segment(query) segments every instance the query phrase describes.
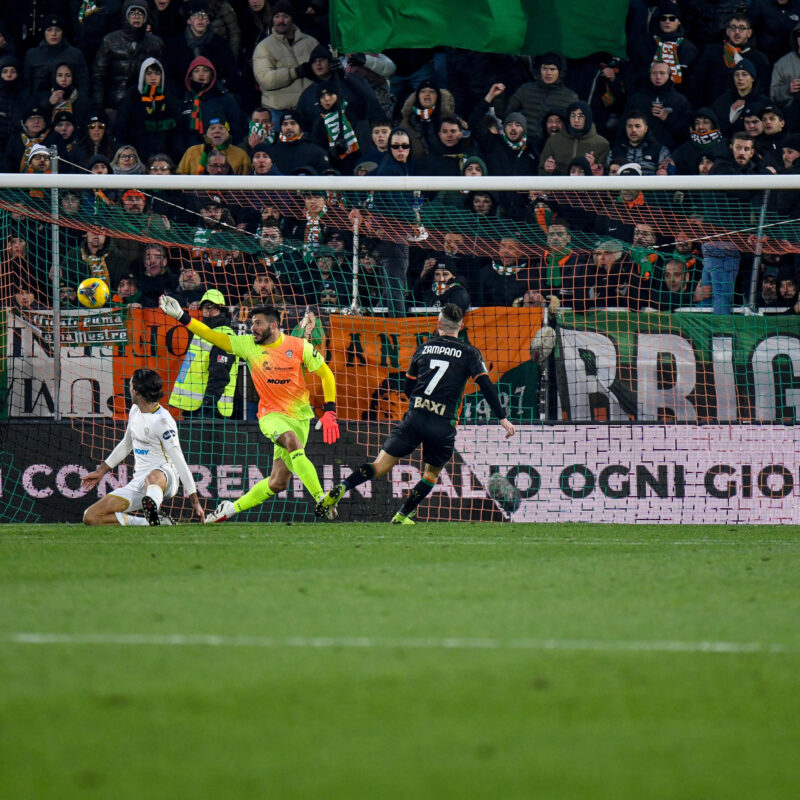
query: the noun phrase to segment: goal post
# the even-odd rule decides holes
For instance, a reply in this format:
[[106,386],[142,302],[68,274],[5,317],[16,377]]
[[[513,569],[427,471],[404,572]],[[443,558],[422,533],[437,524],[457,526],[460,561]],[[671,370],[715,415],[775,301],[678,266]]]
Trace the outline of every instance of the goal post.
[[[0,520],[79,521],[83,508],[130,477],[131,463],[122,464],[87,494],[79,480],[108,454],[122,435],[129,403],[127,381],[138,366],[158,370],[205,507],[237,497],[270,472],[273,446],[257,429],[255,391],[242,364],[226,389],[229,414],[206,396],[196,408],[180,407],[174,391],[188,368],[191,334],[157,309],[158,295],[167,291],[200,319],[199,303],[207,289],[221,292],[228,324],[237,333],[247,333],[252,306],[269,303],[281,309],[283,333],[309,339],[323,354],[336,377],[341,441],[329,447],[312,424],[307,450],[326,489],[376,453],[405,410],[404,377],[413,351],[435,331],[439,305],[452,300],[466,308],[462,337],[480,349],[518,435],[508,441],[476,385],[467,384],[454,457],[419,513],[420,520],[787,523],[795,521],[800,471],[796,431],[800,398],[800,336],[795,259],[800,248],[796,176],[596,177],[540,178],[108,176],[62,174],[0,176],[0,431]],[[343,519],[388,519],[423,471],[420,453],[396,466],[388,479],[359,487],[341,505]],[[312,521],[313,504],[298,480],[285,492],[242,518],[269,522]],[[107,280],[113,299],[100,309],[84,309],[74,296],[79,282],[92,276]],[[312,407],[321,414],[321,383],[309,375]],[[188,508],[178,496],[172,510],[178,517]]]

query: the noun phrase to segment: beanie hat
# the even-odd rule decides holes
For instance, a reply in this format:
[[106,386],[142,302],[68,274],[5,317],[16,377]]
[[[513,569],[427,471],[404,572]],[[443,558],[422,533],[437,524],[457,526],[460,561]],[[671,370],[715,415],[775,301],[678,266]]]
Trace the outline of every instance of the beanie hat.
[[478,156],[472,156],[468,157],[464,163],[464,170],[466,170],[466,167],[472,164],[477,164],[481,168],[483,177],[489,175],[486,164],[483,159]]
[[134,0],[134,2],[129,3],[125,9],[126,19],[132,11],[137,10],[141,11],[146,19],[148,15],[147,2],[141,2],[138,0]]
[[788,135],[784,138],[780,145],[783,148],[789,148],[800,152],[800,134],[796,133]]
[[566,67],[566,62],[563,56],[553,50],[542,55],[538,60],[539,66],[548,65],[553,65],[562,73]]
[[740,61],[733,67],[732,72],[739,70],[745,70],[755,81],[757,78],[757,72],[755,66],[751,60],[745,58]]
[[328,47],[322,44],[318,44],[311,52],[308,59],[310,63],[316,59],[321,58],[326,59],[332,62],[334,59],[332,52]]
[[527,137],[527,121],[525,117],[522,113],[518,112],[514,112],[507,114],[504,120],[504,125],[505,125],[511,122],[516,122],[520,124],[523,128],[523,132]]
[[39,144],[35,144],[31,149],[28,155],[28,162],[30,162],[35,156],[40,155],[45,155],[50,158],[50,150],[46,146]]
[[194,14],[204,12],[209,15],[209,7],[206,0],[190,0],[185,7],[185,15],[187,20]]
[[23,111],[22,121],[24,122],[32,117],[39,116],[46,120],[46,116],[43,110],[40,106],[32,106]]
[[60,29],[63,31],[65,28],[65,23],[64,19],[61,15],[54,13],[50,13],[43,19],[42,30],[45,30],[50,27],[55,27]]
[[63,121],[67,121],[75,125],[75,120],[74,116],[71,112],[65,111],[59,111],[54,115],[52,123],[54,126]]
[[216,124],[221,125],[230,131],[230,126],[227,119],[222,115],[217,116],[213,117],[208,120],[208,127]]
[[764,105],[758,113],[762,116],[767,113],[772,113],[776,115],[781,119],[785,119],[784,111],[778,106],[774,105]]
[[682,13],[680,8],[677,3],[672,0],[662,0],[659,3],[654,15],[659,20],[661,16],[668,15],[675,15],[680,21],[682,18]]
[[293,18],[295,17],[296,13],[293,4],[287,0],[277,0],[279,1],[272,6],[272,11],[271,11],[273,18],[276,14],[280,13],[288,15]]

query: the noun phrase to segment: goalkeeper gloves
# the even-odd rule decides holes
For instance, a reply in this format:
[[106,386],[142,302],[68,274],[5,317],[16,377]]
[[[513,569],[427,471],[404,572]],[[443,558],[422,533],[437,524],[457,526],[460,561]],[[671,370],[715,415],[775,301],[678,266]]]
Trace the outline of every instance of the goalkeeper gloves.
[[159,305],[162,311],[167,315],[179,321],[181,324],[186,325],[191,321],[191,316],[181,308],[180,303],[174,298],[167,295],[162,295],[159,300]]
[[323,431],[323,439],[326,444],[333,444],[339,439],[340,433],[336,413],[336,407],[334,402],[325,402],[323,405],[323,413],[320,418]]

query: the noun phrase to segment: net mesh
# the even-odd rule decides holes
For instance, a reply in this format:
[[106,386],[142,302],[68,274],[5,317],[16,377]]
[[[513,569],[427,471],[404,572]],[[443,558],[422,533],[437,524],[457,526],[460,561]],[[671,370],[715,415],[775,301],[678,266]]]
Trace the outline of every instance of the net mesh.
[[[307,449],[325,490],[378,452],[392,426],[405,412],[404,378],[412,352],[435,331],[438,306],[451,301],[468,308],[461,336],[480,349],[518,435],[507,441],[477,386],[467,385],[453,459],[419,512],[419,519],[654,521],[790,521],[799,477],[795,429],[800,393],[795,254],[800,246],[799,221],[784,214],[792,193],[675,191],[624,192],[378,192],[364,178],[365,191],[58,192],[55,207],[49,190],[0,190],[2,344],[2,519],[78,521],[85,505],[131,478],[131,462],[121,465],[88,494],[79,480],[108,454],[123,435],[130,400],[126,382],[138,366],[158,369],[204,504],[236,498],[270,473],[273,447],[256,426],[257,395],[244,365],[238,365],[230,417],[220,418],[218,406],[178,409],[173,396],[192,336],[157,308],[159,295],[171,293],[195,316],[206,289],[222,291],[233,332],[248,333],[250,308],[265,303],[280,307],[284,332],[309,339],[324,355],[337,379],[337,412],[344,436],[334,448],[313,427]],[[387,480],[361,486],[342,504],[343,515],[355,519],[387,519],[423,474],[420,452],[396,466]],[[285,493],[249,512],[247,519],[312,520],[313,503],[297,478]],[[107,281],[112,297],[102,308],[87,311],[77,302],[76,287],[90,276]],[[312,405],[319,416],[323,400],[320,381],[308,375]],[[179,518],[189,506],[178,496],[171,510]]]

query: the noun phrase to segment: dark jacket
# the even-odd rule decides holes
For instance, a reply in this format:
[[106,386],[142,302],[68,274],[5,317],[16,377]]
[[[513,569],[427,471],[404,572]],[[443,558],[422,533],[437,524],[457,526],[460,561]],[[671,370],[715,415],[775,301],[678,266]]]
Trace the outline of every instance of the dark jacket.
[[[694,106],[713,102],[729,89],[731,77],[731,70],[725,63],[723,42],[715,42],[705,47],[696,63],[696,68],[691,84],[692,88],[689,94]],[[746,47],[741,50],[741,56],[751,62],[756,69],[758,82],[763,87],[768,87],[770,83],[772,66],[764,54],[751,47]]]
[[165,57],[168,74],[175,83],[180,82],[184,77],[190,64],[199,57],[207,58],[214,66],[217,82],[220,88],[237,93],[241,82],[241,76],[232,51],[227,41],[213,32],[210,25],[207,34],[199,40],[187,34],[188,28],[168,41]]
[[501,306],[510,307],[514,300],[524,295],[527,287],[522,278],[525,268],[520,264],[518,272],[507,275],[500,274],[493,266],[493,261],[481,268],[479,279],[479,303],[483,306]]
[[96,107],[101,108],[118,106],[128,88],[135,85],[142,62],[149,57],[159,58],[165,45],[160,38],[145,31],[144,27],[135,29],[127,24],[127,10],[136,0],[125,0],[122,11],[123,27],[108,34],[104,37],[97,53],[92,71],[92,100]]
[[[649,132],[653,139],[671,150],[687,138],[687,130],[691,122],[691,107],[688,100],[676,90],[671,80],[661,87],[655,87],[649,81],[645,88],[630,97],[623,116],[624,119],[630,111],[637,110],[646,114]],[[671,110],[665,121],[652,115],[651,110],[653,105],[658,103]]]
[[[484,119],[489,109],[489,105],[483,98],[476,106],[469,118],[469,125],[473,137],[477,143],[486,162],[489,175],[510,176],[533,176],[537,174],[537,151],[529,136],[525,148],[521,150],[515,150],[506,143],[502,135],[492,133],[484,123]],[[528,121],[528,130],[532,130]]]
[[680,145],[672,154],[672,159],[675,164],[677,173],[681,175],[690,175],[697,174],[698,161],[704,154],[713,159],[729,153],[728,140],[722,135],[717,114],[710,107],[702,107],[697,110],[693,116],[701,115],[710,118],[715,125],[715,131],[710,134],[699,135],[690,131],[689,140]]
[[31,49],[25,54],[24,65],[24,73],[29,91],[33,97],[37,97],[50,88],[54,70],[57,64],[64,63],[69,65],[73,73],[73,82],[78,90],[84,97],[88,96],[90,79],[88,66],[82,52],[63,39],[58,45],[50,45],[43,39],[37,47]]
[[752,20],[754,33],[760,49],[773,63],[790,51],[787,41],[792,31],[800,19],[800,0],[790,0],[784,5],[779,4],[776,0],[750,0],[748,13]]
[[18,132],[23,113],[33,104],[20,71],[19,60],[13,56],[6,56],[0,59],[0,70],[8,66],[17,67],[18,77],[13,81],[0,80],[0,153],[5,151],[12,135]]

